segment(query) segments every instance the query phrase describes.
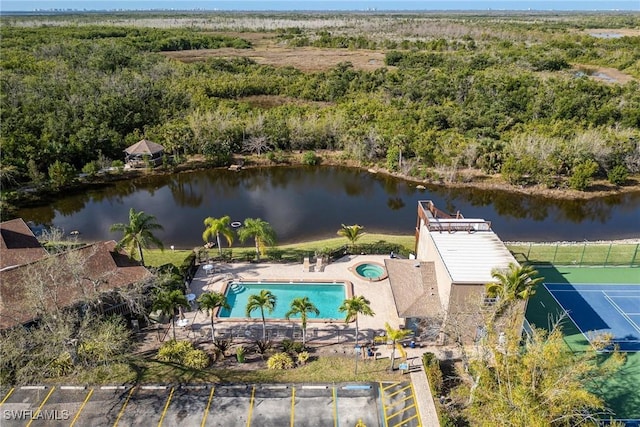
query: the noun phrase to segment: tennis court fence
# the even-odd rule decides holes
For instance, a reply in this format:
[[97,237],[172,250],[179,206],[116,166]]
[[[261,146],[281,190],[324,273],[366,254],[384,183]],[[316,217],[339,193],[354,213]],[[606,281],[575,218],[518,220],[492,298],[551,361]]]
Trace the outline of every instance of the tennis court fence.
[[601,266],[636,267],[640,266],[640,243],[615,243],[581,242],[541,243],[513,243],[505,242],[506,246],[520,263],[537,264],[552,264],[556,266]]

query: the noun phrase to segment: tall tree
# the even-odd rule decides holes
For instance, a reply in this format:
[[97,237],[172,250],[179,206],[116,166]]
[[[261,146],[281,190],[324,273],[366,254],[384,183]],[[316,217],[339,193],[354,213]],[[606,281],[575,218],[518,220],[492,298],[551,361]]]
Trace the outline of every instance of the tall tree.
[[550,332],[534,328],[523,346],[520,323],[513,319],[506,328],[490,324],[486,336],[477,352],[478,358],[469,364],[469,375],[473,377],[469,401],[464,411],[471,425],[486,426],[502,425],[543,426],[599,425],[598,415],[608,415],[603,400],[590,392],[600,388],[608,378],[621,368],[625,360],[625,355],[615,351],[604,356],[591,346],[575,354],[566,344],[560,326],[561,318],[552,326]]
[[266,246],[273,246],[276,242],[276,234],[275,232],[269,223],[259,218],[255,219],[251,218],[246,218],[244,224],[238,231],[238,236],[241,242],[245,241],[249,238],[254,238],[257,258],[259,259],[260,255],[264,254]]
[[385,328],[387,336],[387,339],[392,341],[392,347],[391,362],[390,369],[394,370],[393,369],[394,364],[395,360],[395,352],[396,348],[399,344],[399,341],[407,337],[412,334],[412,331],[407,329],[396,329],[392,328],[388,322],[385,323]]
[[543,278],[537,277],[538,273],[531,265],[521,266],[515,263],[510,263],[506,269],[492,269],[492,277],[498,281],[486,285],[487,296],[498,298],[495,316],[500,316],[506,306],[517,300],[526,300],[535,294],[537,285],[542,282]]
[[215,340],[214,323],[214,312],[216,308],[222,308],[229,309],[230,307],[225,297],[222,293],[218,292],[212,292],[208,293],[204,293],[199,297],[197,301],[199,305],[199,309],[208,310],[210,318],[211,332],[212,342],[216,341]]
[[292,300],[290,309],[285,315],[286,319],[288,320],[293,316],[299,315],[300,317],[302,329],[302,341],[304,347],[306,344],[306,330],[307,326],[308,314],[313,313],[317,316],[320,312],[316,306],[311,302],[309,298],[305,296],[301,298],[296,298]]
[[358,225],[348,225],[342,224],[340,230],[338,230],[337,234],[348,239],[353,246],[357,240],[365,234],[363,231],[365,227]]
[[246,308],[246,313],[247,317],[251,317],[252,312],[258,309],[260,310],[263,326],[263,340],[266,340],[266,322],[264,314],[265,308],[270,314],[275,309],[276,301],[276,296],[268,290],[261,290],[259,294],[254,294],[249,296]]
[[177,309],[180,313],[182,308],[189,308],[189,303],[184,294],[179,290],[174,290],[172,291],[162,291],[157,294],[152,305],[153,310],[159,310],[164,314],[170,317],[171,319],[173,331],[173,339],[176,340],[175,315]]
[[124,235],[122,239],[118,242],[118,247],[127,249],[131,257],[137,248],[141,264],[144,265],[143,248],[148,249],[152,244],[163,250],[164,248],[162,242],[151,232],[155,230],[161,230],[164,228],[155,221],[155,216],[146,214],[142,211],[137,212],[132,207],[129,212],[129,223],[121,223],[113,224],[110,228],[110,232],[122,231]]
[[342,312],[346,312],[345,323],[348,323],[355,320],[356,332],[356,346],[358,345],[359,339],[359,332],[358,317],[359,315],[374,316],[375,314],[370,306],[370,301],[362,296],[354,296],[351,298],[345,299],[339,309]]
[[222,251],[220,237],[221,233],[226,239],[229,247],[232,245],[234,234],[230,225],[231,221],[231,217],[227,215],[220,218],[207,217],[204,221],[206,227],[202,237],[206,243],[212,236],[216,237],[219,254],[222,255]]

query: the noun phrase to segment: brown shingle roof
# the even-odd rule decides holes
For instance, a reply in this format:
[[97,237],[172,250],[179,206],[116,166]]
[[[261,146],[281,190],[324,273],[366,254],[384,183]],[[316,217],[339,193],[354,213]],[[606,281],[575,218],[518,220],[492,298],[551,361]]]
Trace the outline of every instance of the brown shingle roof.
[[403,318],[416,317],[414,318],[437,316],[442,312],[441,305],[438,293],[434,262],[421,262],[417,260],[385,259],[385,264],[388,274],[392,292],[395,302],[397,312],[399,317]]
[[47,252],[41,245],[27,224],[20,218],[0,223],[0,269],[13,266],[24,264],[41,259],[47,256]]
[[124,150],[128,155],[137,154],[142,155],[146,154],[150,155],[164,151],[164,147],[161,145],[151,141],[143,139],[138,142],[130,146]]
[[148,270],[122,253],[117,251],[115,241],[97,243],[63,253],[49,256],[43,259],[0,272],[0,330],[35,320],[40,315],[38,307],[47,309],[67,307],[84,300],[96,298],[100,294],[141,281],[151,274]]

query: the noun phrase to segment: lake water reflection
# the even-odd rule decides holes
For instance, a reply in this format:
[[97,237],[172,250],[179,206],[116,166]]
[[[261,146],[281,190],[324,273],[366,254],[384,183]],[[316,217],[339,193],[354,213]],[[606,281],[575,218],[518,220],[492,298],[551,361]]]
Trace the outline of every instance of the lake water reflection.
[[249,169],[238,172],[222,170],[204,170],[118,182],[105,188],[65,197],[46,207],[23,209],[18,213],[25,219],[40,225],[60,227],[66,231],[79,230],[83,240],[118,239],[121,235],[108,232],[111,224],[127,221],[130,207],[156,216],[165,231],[157,233],[167,247],[188,248],[202,245],[203,221],[205,217],[230,215],[233,221],[241,221],[248,217],[259,217],[271,223],[282,244],[320,237],[333,237],[342,223],[363,225],[370,232],[413,234],[415,225],[417,200],[432,199],[441,210],[452,212],[460,211],[467,217],[479,217],[492,221],[494,230],[505,240],[547,241],[566,240],[577,241],[640,237],[640,193],[613,196],[586,201],[565,201],[511,194],[506,192],[469,189],[448,189],[438,186],[428,186],[427,190],[417,190],[415,185],[396,178],[345,167],[279,167],[274,168]]

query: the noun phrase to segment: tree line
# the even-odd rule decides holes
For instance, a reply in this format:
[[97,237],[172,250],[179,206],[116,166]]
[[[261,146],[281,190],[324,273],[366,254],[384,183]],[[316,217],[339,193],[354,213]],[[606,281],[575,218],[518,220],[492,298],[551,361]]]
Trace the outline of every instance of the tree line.
[[[466,179],[461,170],[474,169],[487,174],[501,173],[508,182],[585,189],[593,176],[602,176],[619,185],[640,171],[640,89],[637,80],[624,84],[605,84],[568,70],[569,62],[608,57],[615,51],[637,64],[638,37],[602,41],[591,36],[560,33],[529,43],[493,38],[449,37],[445,43],[415,43],[386,51],[386,66],[370,71],[359,70],[349,63],[342,63],[328,70],[306,73],[291,67],[264,66],[245,58],[212,58],[186,64],[157,53],[167,50],[252,46],[247,40],[209,34],[197,29],[154,29],[89,25],[27,28],[3,25],[0,85],[2,164],[0,178],[4,187],[32,184],[62,187],[79,172],[121,160],[123,148],[144,137],[163,144],[174,160],[198,153],[217,165],[229,164],[234,154],[306,150],[341,150],[346,158],[365,164],[377,164],[417,178],[444,181]],[[250,100],[254,96],[298,100],[267,108]],[[317,39],[331,40],[331,34],[324,32]]]

